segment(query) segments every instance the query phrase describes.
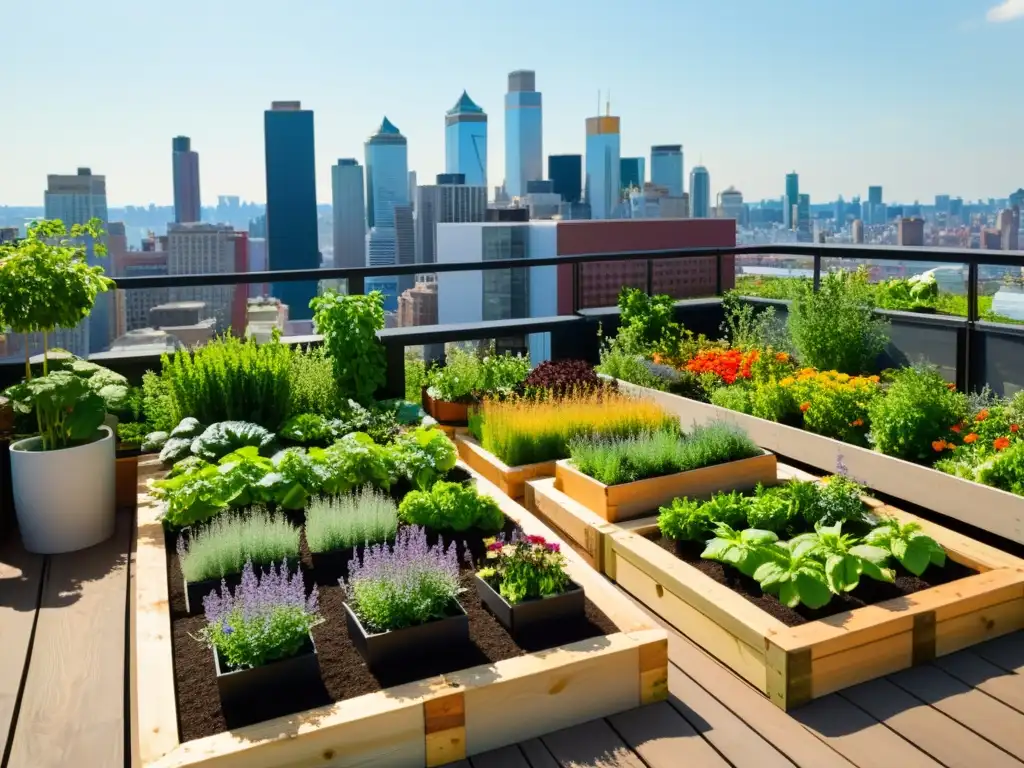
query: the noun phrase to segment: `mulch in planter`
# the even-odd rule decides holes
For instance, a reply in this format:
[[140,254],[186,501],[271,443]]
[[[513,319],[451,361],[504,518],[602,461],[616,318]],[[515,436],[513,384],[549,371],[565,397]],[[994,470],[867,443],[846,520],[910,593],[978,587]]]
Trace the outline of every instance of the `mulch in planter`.
[[[461,601],[468,613],[471,643],[442,656],[424,658],[413,653],[406,664],[374,675],[348,638],[343,608],[344,592],[337,584],[319,587],[321,613],[326,621],[313,630],[324,685],[272,701],[258,701],[231,723],[225,720],[218,693],[212,651],[194,639],[205,624],[203,616],[186,616],[183,583],[177,560],[174,535],[168,533],[167,542],[172,643],[178,705],[179,729],[182,741],[200,738],[233,728],[363,695],[401,684],[520,656],[528,653],[619,632],[615,624],[587,599],[585,618],[548,627],[533,636],[521,636],[516,641],[482,605],[472,581],[473,568],[460,559],[465,590]],[[483,551],[481,534],[459,534],[456,540],[465,540],[471,552]],[[303,535],[301,563],[305,569],[314,570]]]
[[732,567],[699,557],[705,548],[704,542],[679,542],[653,533],[649,538],[666,550],[720,584],[726,586],[789,627],[794,627],[858,608],[911,594],[973,575],[977,572],[948,558],[943,568],[931,566],[918,578],[895,563],[896,578],[894,585],[862,577],[859,586],[853,592],[833,597],[829,604],[814,611],[802,605],[792,609],[781,603],[775,596],[764,594],[758,583]]

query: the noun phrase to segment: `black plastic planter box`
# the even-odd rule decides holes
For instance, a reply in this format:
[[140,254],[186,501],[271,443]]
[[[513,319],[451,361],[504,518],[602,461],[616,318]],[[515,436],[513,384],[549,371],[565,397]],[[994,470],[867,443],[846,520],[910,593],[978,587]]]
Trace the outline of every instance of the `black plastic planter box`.
[[585,600],[584,589],[574,582],[570,582],[569,590],[558,595],[542,598],[523,601],[515,605],[509,603],[483,579],[474,574],[474,580],[477,592],[483,602],[505,628],[514,636],[533,630],[542,624],[560,620],[577,620],[585,614]]
[[345,601],[346,623],[350,640],[362,656],[371,670],[384,668],[390,664],[397,663],[419,656],[442,653],[470,643],[468,616],[462,606],[456,602],[457,613],[449,617],[414,626],[376,634],[369,635],[347,602]]
[[318,656],[313,639],[310,635],[299,653],[289,658],[273,661],[259,667],[231,671],[222,661],[218,652],[214,649],[214,660],[218,689],[225,717],[230,720],[251,719],[253,707],[261,702],[273,702],[279,704],[293,694],[298,700],[307,690],[322,686]]

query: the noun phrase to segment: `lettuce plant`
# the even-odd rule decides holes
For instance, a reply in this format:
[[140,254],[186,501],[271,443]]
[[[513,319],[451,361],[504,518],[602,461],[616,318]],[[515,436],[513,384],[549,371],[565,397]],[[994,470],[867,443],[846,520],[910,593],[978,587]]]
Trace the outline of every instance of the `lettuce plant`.
[[393,442],[391,454],[394,459],[396,474],[406,477],[418,490],[428,490],[457,464],[457,455],[454,445],[441,430],[424,427],[419,428],[401,435]]
[[399,516],[402,521],[414,525],[426,526],[434,530],[462,532],[471,529],[498,531],[504,525],[504,515],[494,498],[481,495],[473,488],[457,483],[441,481],[435,484],[430,491],[414,491],[406,495],[399,507]]
[[222,457],[240,448],[247,446],[255,446],[264,451],[274,442],[275,435],[257,424],[241,421],[225,421],[212,424],[191,442],[191,453],[209,461],[217,461]]
[[808,554],[823,563],[827,585],[834,594],[849,592],[859,586],[861,575],[880,581],[892,583],[894,579],[894,572],[887,567],[890,555],[886,549],[869,544],[862,544],[854,535],[841,533],[842,522],[829,526],[819,525],[815,532],[802,534],[790,540],[789,547],[793,556]]
[[663,536],[678,541],[698,541],[707,539],[716,525],[710,514],[706,511],[704,502],[686,498],[675,498],[669,506],[659,508],[658,525],[659,529]]
[[807,548],[798,551],[787,545],[775,547],[770,558],[763,561],[754,571],[752,577],[759,582],[763,591],[777,596],[784,605],[793,608],[801,604],[813,610],[828,605],[832,596],[823,565]]

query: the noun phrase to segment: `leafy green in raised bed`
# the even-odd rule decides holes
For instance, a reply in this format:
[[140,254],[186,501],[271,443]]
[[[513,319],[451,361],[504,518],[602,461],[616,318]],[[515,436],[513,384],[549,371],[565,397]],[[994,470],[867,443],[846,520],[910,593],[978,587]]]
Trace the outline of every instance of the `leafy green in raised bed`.
[[877,527],[868,533],[864,539],[865,543],[883,549],[889,553],[908,571],[916,576],[921,576],[930,565],[941,567],[945,565],[946,557],[945,550],[933,539],[923,533],[919,524],[915,523],[902,524],[894,518],[887,518]]

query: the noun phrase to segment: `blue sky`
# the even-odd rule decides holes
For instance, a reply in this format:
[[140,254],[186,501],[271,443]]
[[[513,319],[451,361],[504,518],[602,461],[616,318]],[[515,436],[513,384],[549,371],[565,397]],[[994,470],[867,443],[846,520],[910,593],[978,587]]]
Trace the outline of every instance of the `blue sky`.
[[612,113],[622,116],[622,155],[648,155],[651,143],[683,143],[687,169],[701,160],[710,170],[713,193],[733,184],[750,200],[782,195],[785,173],[796,168],[814,202],[865,193],[868,184],[883,184],[886,200],[930,200],[937,192],[976,197],[1004,196],[1024,183],[1024,103],[1019,86],[1024,0],[718,0],[645,0],[633,4],[615,0],[388,0],[382,3],[347,0],[143,0],[2,0],[9,26],[0,60],[0,204],[41,204],[46,173],[71,172],[81,164],[107,176],[110,204],[171,202],[171,136],[189,135],[200,154],[203,199],[229,193],[264,201],[263,112],[273,100],[299,99],[316,113],[317,190],[320,201],[330,201],[330,165],[340,157],[363,157],[363,142],[385,114],[408,136],[410,163],[422,182],[444,170],[443,115],[465,89],[489,114],[489,175],[492,185],[503,178],[503,96],[509,70],[534,68],[544,99],[544,154],[584,152],[584,119],[597,110],[598,92],[611,92]]

